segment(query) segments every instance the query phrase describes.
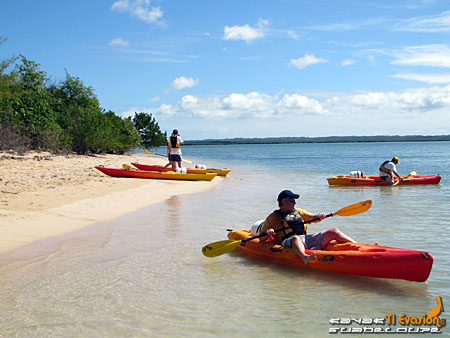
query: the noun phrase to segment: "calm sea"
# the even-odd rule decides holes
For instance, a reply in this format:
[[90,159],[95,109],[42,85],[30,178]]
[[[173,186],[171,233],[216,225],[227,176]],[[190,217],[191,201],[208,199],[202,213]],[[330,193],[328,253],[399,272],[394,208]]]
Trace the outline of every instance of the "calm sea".
[[[0,266],[0,336],[5,337],[97,337],[101,336],[148,337],[327,337],[331,327],[348,327],[348,325],[331,325],[329,320],[339,318],[386,318],[386,314],[421,317],[437,306],[436,297],[442,296],[445,309],[450,302],[450,212],[450,142],[374,143],[205,146],[183,147],[184,158],[209,166],[232,168],[231,174],[210,190],[192,195],[176,196],[160,204],[145,208],[135,213],[64,236],[35,243],[15,254],[21,258],[10,264]],[[360,242],[430,251],[436,260],[427,283],[357,277],[313,271],[273,264],[234,253],[212,258],[205,258],[200,251],[205,244],[227,238],[227,229],[249,228],[253,223],[277,208],[276,197],[282,189],[290,189],[301,195],[298,206],[313,212],[334,212],[347,205],[369,199],[374,200],[370,211],[355,216],[330,218],[309,227],[310,232],[337,226]],[[401,159],[397,169],[403,175],[415,170],[419,174],[442,174],[441,184],[436,186],[361,187],[329,187],[326,178],[356,170],[375,175],[381,162],[395,155]],[[444,327],[442,336],[450,336],[450,328]],[[444,311],[440,317],[449,320],[450,316]],[[377,326],[352,324],[357,328]],[[423,337],[431,334],[408,334]]]

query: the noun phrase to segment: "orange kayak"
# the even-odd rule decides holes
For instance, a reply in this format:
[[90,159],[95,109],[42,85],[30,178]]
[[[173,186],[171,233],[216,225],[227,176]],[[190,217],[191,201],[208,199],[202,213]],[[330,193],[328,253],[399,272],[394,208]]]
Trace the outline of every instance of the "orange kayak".
[[[194,173],[198,174],[203,173],[215,173],[219,176],[225,176],[229,173],[231,169],[222,169],[208,168],[204,169],[198,168],[185,168],[187,169],[187,173]],[[160,171],[164,167],[160,165],[149,165],[138,163],[130,163],[137,168],[142,170],[153,171]],[[173,171],[172,167],[167,167],[164,171],[166,172]]]
[[175,172],[171,171],[167,172],[147,171],[132,169],[107,168],[100,166],[96,166],[95,168],[107,175],[114,177],[121,177],[138,178],[153,179],[176,180],[180,180],[199,181],[197,180],[211,181],[217,175],[214,173],[192,174]]
[[[329,185],[336,185],[359,186],[386,186],[390,184],[378,176],[369,176],[355,177],[348,175],[341,175],[327,178]],[[424,185],[439,184],[441,177],[440,175],[415,175],[413,176],[401,176],[405,179],[397,184],[399,185]]]
[[[315,252],[317,257],[309,263],[309,269],[370,277],[400,279],[411,281],[422,282],[426,281],[431,271],[433,262],[433,257],[429,252],[374,245],[356,243],[330,244],[323,250],[305,250],[309,254]],[[272,243],[262,242],[258,239],[254,239],[246,242],[244,246],[238,245],[236,249],[242,252],[252,256],[294,266],[304,267],[303,261],[290,249]],[[236,241],[252,237],[249,230],[239,230],[228,233],[228,239]]]

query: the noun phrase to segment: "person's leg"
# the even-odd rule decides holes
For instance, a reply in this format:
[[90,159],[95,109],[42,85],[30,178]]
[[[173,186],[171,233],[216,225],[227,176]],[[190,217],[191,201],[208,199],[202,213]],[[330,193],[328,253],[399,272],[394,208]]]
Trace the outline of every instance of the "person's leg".
[[312,254],[308,255],[305,251],[305,247],[301,239],[297,236],[293,236],[291,240],[291,247],[295,254],[299,256],[302,260],[306,267],[307,266],[308,266],[310,261],[314,259],[317,255],[313,252]]
[[171,165],[171,164],[170,160],[168,163],[164,165],[161,169],[161,172],[164,172],[166,168],[170,165]]
[[335,240],[340,243],[350,242],[352,243],[356,243],[356,241],[347,235],[342,232],[337,228],[327,229],[323,234],[323,238],[321,244],[324,249],[332,240]]
[[167,159],[168,159],[168,163],[167,163],[162,167],[161,172],[164,172],[166,168],[170,165],[171,165],[170,158],[170,154],[168,154]]
[[380,176],[380,178],[384,180],[388,183],[392,185],[393,183],[394,185],[394,183],[393,179],[389,176]]

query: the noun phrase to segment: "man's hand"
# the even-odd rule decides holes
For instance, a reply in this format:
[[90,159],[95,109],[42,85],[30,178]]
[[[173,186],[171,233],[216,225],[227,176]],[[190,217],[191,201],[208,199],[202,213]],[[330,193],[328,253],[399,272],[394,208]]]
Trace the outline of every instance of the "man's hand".
[[273,228],[271,228],[266,231],[267,236],[270,236],[275,234],[275,232]]
[[316,217],[318,217],[320,220],[321,222],[325,217],[326,219],[326,214],[323,212],[321,212],[317,214]]

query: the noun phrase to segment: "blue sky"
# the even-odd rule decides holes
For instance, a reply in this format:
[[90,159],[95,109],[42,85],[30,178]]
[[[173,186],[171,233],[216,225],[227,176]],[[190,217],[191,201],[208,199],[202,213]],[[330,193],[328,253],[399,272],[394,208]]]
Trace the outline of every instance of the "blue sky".
[[20,54],[38,63],[54,82],[65,79],[65,70],[93,88],[103,108],[130,117],[135,111],[153,113],[163,131],[178,128],[184,139],[296,136],[450,134],[450,2],[446,0],[375,1],[359,0],[226,0],[129,0],[63,1],[57,0],[3,2],[0,14],[0,36],[7,39],[0,47],[0,59]]

